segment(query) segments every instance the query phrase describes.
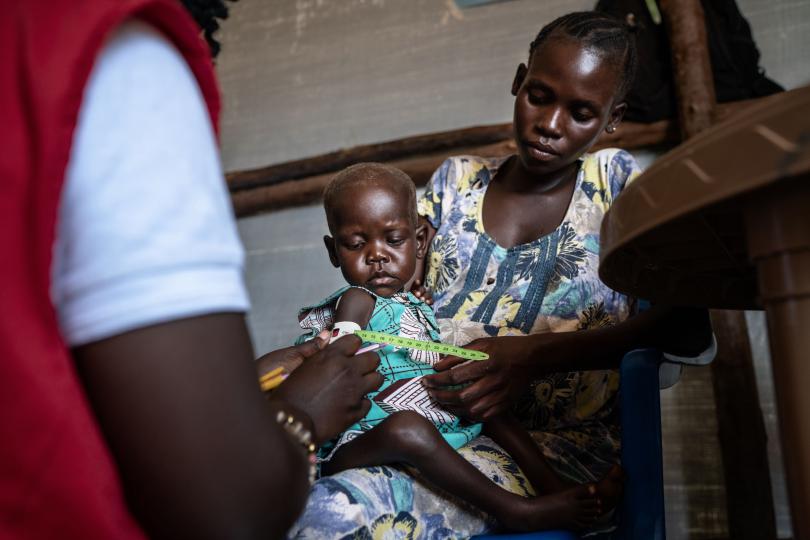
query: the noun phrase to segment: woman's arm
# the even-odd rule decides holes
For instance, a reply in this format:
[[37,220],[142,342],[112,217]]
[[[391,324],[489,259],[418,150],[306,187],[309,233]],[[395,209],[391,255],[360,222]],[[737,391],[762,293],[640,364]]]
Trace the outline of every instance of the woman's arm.
[[[151,538],[171,538],[179,533],[198,538],[217,538],[230,533],[235,522],[244,525],[245,536],[281,536],[303,506],[307,492],[305,455],[278,425],[258,389],[252,366],[252,350],[242,314],[214,314],[147,327],[72,349],[80,375],[123,480],[129,505]],[[266,506],[256,503],[264,498]]]
[[[531,381],[547,373],[617,368],[626,352],[638,347],[655,347],[684,355],[697,355],[711,344],[711,329],[707,311],[703,309],[656,306],[615,326],[584,331],[536,334],[527,336],[509,336],[479,339],[471,343],[466,347],[486,352],[491,356],[488,361],[463,363],[461,359],[449,357],[434,366],[439,373],[424,378],[430,393],[442,406],[461,416],[476,420],[486,420],[503,412],[528,386]],[[463,389],[447,390],[442,387],[468,383]]]
[[380,359],[373,353],[354,356],[361,340],[351,336],[322,350],[298,349],[303,356],[311,356],[274,394],[270,404],[259,391],[250,341],[242,314],[224,313],[178,320],[143,328],[72,349],[88,397],[122,476],[129,505],[151,538],[173,538],[179,535],[197,538],[225,538],[238,532],[245,538],[273,538],[282,536],[304,504],[308,491],[306,454],[275,421],[275,412],[282,409],[313,427],[318,442],[327,440],[367,414],[370,403],[362,397],[380,386],[382,379],[375,369]]

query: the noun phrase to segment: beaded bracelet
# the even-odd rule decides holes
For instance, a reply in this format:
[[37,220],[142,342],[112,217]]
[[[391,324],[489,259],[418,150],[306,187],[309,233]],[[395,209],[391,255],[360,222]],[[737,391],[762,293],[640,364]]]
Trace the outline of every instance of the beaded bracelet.
[[276,420],[285,430],[289,434],[308,452],[308,479],[311,486],[316,481],[317,470],[316,446],[312,440],[312,435],[310,430],[305,428],[302,422],[295,420],[294,416],[280,409],[276,415]]

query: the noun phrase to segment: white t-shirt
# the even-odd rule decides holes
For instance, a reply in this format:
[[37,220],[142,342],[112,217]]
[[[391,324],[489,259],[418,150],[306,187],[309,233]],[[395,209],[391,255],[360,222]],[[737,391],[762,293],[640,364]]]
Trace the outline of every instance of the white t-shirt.
[[74,138],[61,200],[54,253],[51,293],[65,341],[71,346],[85,344],[148,325],[207,313],[247,311],[249,304],[242,277],[244,253],[239,240],[219,160],[218,149],[205,103],[194,77],[179,51],[161,34],[144,23],[132,21],[117,30],[100,53],[86,88]]

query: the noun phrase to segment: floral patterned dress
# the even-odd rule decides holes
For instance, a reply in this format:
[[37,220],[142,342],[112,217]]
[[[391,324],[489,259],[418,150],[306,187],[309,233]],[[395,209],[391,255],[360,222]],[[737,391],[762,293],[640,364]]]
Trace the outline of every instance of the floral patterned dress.
[[[599,235],[602,218],[616,196],[640,171],[632,155],[622,150],[608,149],[582,156],[572,200],[558,229],[532,242],[507,249],[500,246],[485,232],[480,214],[487,186],[507,158],[491,159],[469,156],[448,158],[434,174],[418,208],[437,231],[429,253],[426,283],[433,291],[435,309],[443,341],[462,345],[479,337],[582,330],[615,324],[627,318],[633,310],[632,300],[611,290],[598,279]],[[348,470],[315,482],[306,509],[290,533],[290,538],[397,538],[420,539],[467,538],[493,529],[494,524],[487,516],[434,487],[416,473],[400,466]],[[592,371],[554,374],[532,382],[529,390],[520,400],[513,412],[531,432],[550,464],[559,474],[575,482],[590,482],[602,476],[619,458],[618,371]],[[534,495],[532,489],[510,456],[484,435],[458,450],[464,457],[502,488],[524,496]]]
[[[484,230],[482,212],[484,196],[491,179],[507,158],[454,157],[446,160],[433,177],[423,198],[419,202],[419,213],[425,216],[437,231],[429,254],[426,286],[433,292],[435,309],[444,340],[462,345],[481,337],[573,331],[613,325],[627,318],[633,307],[629,298],[608,288],[598,278],[599,236],[602,219],[614,198],[640,171],[633,157],[623,150],[607,149],[582,157],[571,204],[557,229],[534,241],[506,249],[498,245]],[[618,370],[556,373],[534,381],[513,412],[531,432],[557,473],[579,483],[595,480],[618,460],[620,439],[617,407]]]

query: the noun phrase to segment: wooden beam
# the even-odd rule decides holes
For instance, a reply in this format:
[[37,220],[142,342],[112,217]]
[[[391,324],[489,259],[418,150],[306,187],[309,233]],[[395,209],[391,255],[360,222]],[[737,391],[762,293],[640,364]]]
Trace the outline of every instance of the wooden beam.
[[[334,174],[334,172],[263,186],[254,189],[232,192],[231,197],[235,213],[239,217],[295,206],[314,203],[320,200],[324,189]],[[449,155],[444,152],[419,155],[387,162],[401,169],[412,178],[417,186],[425,185],[433,173]],[[454,154],[467,154],[493,156],[507,155],[514,152],[514,144],[510,140],[494,144],[477,147],[466,147],[455,149]]]
[[[414,144],[408,139],[347,149],[309,158],[251,170],[230,172],[226,175],[235,212],[238,217],[312,203],[319,201],[324,187],[335,172],[348,165],[362,161],[381,161],[400,167],[411,176],[417,185],[424,185],[443,160],[450,155],[468,154],[498,157],[515,152],[510,123],[428,135],[417,137],[419,144]],[[677,123],[667,120],[650,124],[625,122],[612,134],[605,133],[597,141],[594,150],[607,147],[630,149],[674,145],[680,140]],[[723,104],[717,107],[716,117],[721,119],[731,116],[757,100]],[[496,142],[479,145],[480,140],[498,139]],[[425,143],[430,140],[436,141],[436,148]],[[399,155],[399,159],[385,159],[391,155]],[[407,155],[402,148],[414,150]],[[310,171],[321,171],[314,174]]]
[[232,172],[227,175],[229,190],[236,191],[270,185],[297,178],[306,178],[340,170],[352,164],[360,162],[387,162],[413,155],[438,152],[460,147],[482,146],[511,139],[512,133],[511,124],[496,124],[498,125],[480,126],[417,136],[386,142],[345,149],[317,156],[252,170]]
[[[235,212],[238,217],[316,202],[321,198],[322,191],[334,173],[351,164],[364,161],[386,162],[405,171],[418,186],[426,184],[431,175],[447,156],[466,154],[497,157],[515,153],[511,123],[432,134],[347,149],[312,157],[251,170],[229,172],[226,176]],[[666,120],[651,124],[623,123],[613,134],[606,134],[598,140],[594,149],[609,147],[633,148],[671,144],[679,140],[675,123]]]
[[[443,144],[438,149],[401,157],[393,160],[384,159],[389,152],[376,153],[369,147],[360,147],[288,163],[248,171],[229,173],[227,177],[235,212],[238,217],[316,202],[321,198],[322,191],[335,172],[348,165],[362,161],[378,161],[388,163],[401,169],[409,175],[417,186],[425,185],[432,174],[448,156],[465,154],[494,157],[505,156],[514,153],[516,149],[511,137],[511,123],[491,127],[496,131],[509,132],[510,136],[492,144],[449,147]],[[678,140],[676,125],[668,120],[651,124],[624,124],[612,134],[608,134],[597,142],[594,149],[609,147],[633,148],[669,144]],[[321,170],[320,174],[301,177],[292,176],[292,163],[301,163],[304,171]],[[404,142],[403,147],[408,145],[408,139],[372,146],[377,148]],[[251,188],[244,188],[246,178],[250,178]],[[317,166],[310,166],[309,160],[316,162]],[[458,141],[468,142],[459,136]],[[289,175],[285,181],[279,179]]]
[[[349,165],[360,162],[392,162],[417,156],[442,153],[446,156],[457,154],[459,149],[486,148],[494,144],[512,141],[512,123],[488,125],[405,138],[381,143],[360,146],[302,159],[250,170],[228,172],[226,178],[230,192],[235,192],[278,184],[290,180],[303,179],[341,170]],[[604,133],[597,142],[595,149],[615,146],[629,149],[678,142],[677,128],[672,122],[665,120],[651,124],[624,123],[612,134]]]
[[[728,526],[730,538],[744,540],[773,540],[777,536],[767,452],[767,437],[760,407],[747,326],[743,312],[712,310],[711,319],[718,342],[718,354],[712,365],[712,371],[719,439],[725,478]],[[681,134],[685,140],[709,127],[717,120],[715,91],[707,41],[705,17],[700,0],[660,0],[660,7],[666,23],[671,47]]]

